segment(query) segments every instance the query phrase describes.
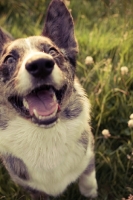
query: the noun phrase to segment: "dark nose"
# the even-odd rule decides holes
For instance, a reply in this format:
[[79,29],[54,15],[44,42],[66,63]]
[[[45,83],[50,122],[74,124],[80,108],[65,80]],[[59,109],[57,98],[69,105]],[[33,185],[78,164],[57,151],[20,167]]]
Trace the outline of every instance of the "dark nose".
[[34,56],[28,60],[25,66],[27,71],[33,76],[37,78],[44,78],[49,75],[50,75],[54,67],[54,63],[55,64],[53,59],[51,58],[46,58],[39,55],[36,55]]

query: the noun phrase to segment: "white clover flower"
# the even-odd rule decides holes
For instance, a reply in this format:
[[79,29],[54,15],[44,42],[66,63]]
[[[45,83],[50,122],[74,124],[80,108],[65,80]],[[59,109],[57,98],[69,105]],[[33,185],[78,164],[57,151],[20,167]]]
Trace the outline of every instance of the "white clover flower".
[[87,56],[85,59],[85,64],[88,65],[95,63],[94,62],[93,58],[91,56]]
[[131,194],[130,194],[127,200],[133,200],[133,195]]
[[133,119],[130,119],[128,122],[128,126],[129,128],[133,128]]
[[103,135],[105,139],[109,138],[111,135],[108,129],[104,129],[102,132],[102,136]]
[[121,71],[122,76],[123,75],[127,75],[129,71],[128,67],[124,66],[120,68],[122,69],[120,69]]
[[127,159],[130,160],[131,158],[131,157],[128,153],[127,155]]
[[130,116],[130,120],[131,118],[133,121],[133,112]]

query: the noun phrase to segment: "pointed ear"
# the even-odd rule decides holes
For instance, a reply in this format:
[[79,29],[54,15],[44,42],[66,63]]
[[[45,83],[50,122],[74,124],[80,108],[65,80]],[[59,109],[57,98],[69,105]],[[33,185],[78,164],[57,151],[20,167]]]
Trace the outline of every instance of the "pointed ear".
[[6,43],[10,42],[13,38],[8,34],[0,28],[0,55],[1,53],[3,48]]
[[60,0],[53,0],[49,6],[46,17],[46,19],[42,35],[48,37],[60,48],[68,49],[71,48],[77,48],[77,45],[74,34],[74,26],[72,17],[70,13],[63,2]]

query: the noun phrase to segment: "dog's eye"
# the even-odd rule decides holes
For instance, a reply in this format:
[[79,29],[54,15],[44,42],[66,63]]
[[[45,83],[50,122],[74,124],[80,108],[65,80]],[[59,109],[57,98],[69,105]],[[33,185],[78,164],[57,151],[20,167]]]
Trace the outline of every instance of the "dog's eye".
[[10,55],[6,56],[6,58],[4,60],[2,71],[4,79],[3,80],[4,82],[8,80],[9,78],[14,72],[16,64],[16,59],[11,55]]
[[53,56],[53,57],[58,55],[58,51],[54,48],[53,47],[49,49],[49,54]]
[[16,62],[15,58],[12,56],[7,56],[4,61],[4,63],[8,64],[12,64]]

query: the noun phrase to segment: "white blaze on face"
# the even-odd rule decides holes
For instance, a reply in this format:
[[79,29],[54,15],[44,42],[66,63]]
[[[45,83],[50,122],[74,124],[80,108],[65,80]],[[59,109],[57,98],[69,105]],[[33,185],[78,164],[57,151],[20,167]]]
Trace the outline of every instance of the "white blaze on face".
[[25,40],[25,41],[28,47],[29,47],[29,51],[32,51],[32,49],[30,41],[27,37]]

